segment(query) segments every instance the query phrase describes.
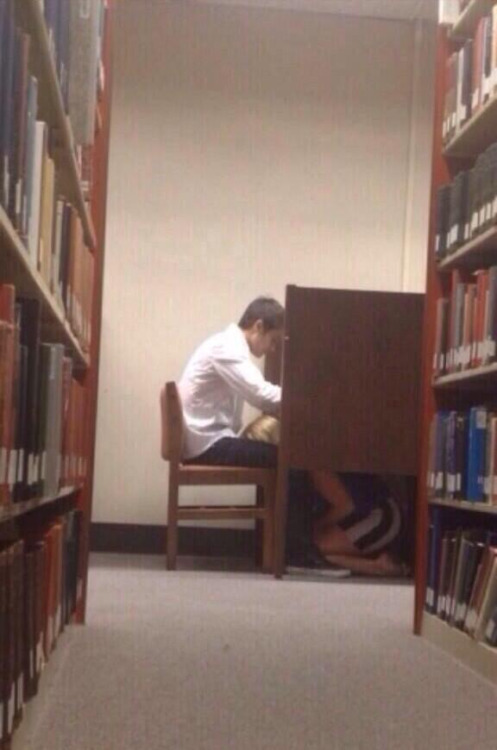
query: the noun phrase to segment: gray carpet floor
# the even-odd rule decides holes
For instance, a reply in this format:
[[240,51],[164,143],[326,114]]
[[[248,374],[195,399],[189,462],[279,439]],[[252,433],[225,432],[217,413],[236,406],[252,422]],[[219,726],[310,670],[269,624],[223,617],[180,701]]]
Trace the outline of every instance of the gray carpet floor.
[[411,635],[413,589],[410,585],[289,579],[281,582],[247,571],[185,570],[167,574],[160,559],[103,555],[92,559],[87,627],[73,627],[63,636],[43,677],[43,687],[14,743],[15,750],[331,750],[466,750],[497,746],[497,693],[490,685],[429,644]]

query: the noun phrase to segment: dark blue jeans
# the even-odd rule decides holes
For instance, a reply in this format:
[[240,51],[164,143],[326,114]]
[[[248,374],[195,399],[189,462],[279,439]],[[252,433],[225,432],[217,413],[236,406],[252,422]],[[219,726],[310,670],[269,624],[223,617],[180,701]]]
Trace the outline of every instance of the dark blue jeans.
[[[312,537],[313,519],[327,508],[327,503],[314,489],[308,475],[305,471],[291,469],[288,478],[288,501],[286,539],[286,556],[290,559],[312,545]],[[191,463],[207,465],[225,465],[267,468],[276,467],[277,461],[277,446],[268,443],[241,438],[222,438],[201,455],[192,459]]]

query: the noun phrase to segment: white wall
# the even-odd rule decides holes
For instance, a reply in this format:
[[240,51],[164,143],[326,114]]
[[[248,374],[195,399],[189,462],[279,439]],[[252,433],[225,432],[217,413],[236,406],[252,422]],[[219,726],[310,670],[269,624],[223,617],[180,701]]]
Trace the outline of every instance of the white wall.
[[178,378],[189,354],[204,337],[238,318],[245,305],[259,293],[271,293],[283,300],[286,283],[347,288],[421,291],[424,287],[431,128],[433,29],[418,29],[418,68],[415,74],[415,29],[414,24],[251,9],[152,3],[143,12],[143,3],[123,0],[117,6],[115,37],[115,86],[113,110],[94,513],[96,522],[165,523],[167,467],[159,460],[159,389],[165,380]]

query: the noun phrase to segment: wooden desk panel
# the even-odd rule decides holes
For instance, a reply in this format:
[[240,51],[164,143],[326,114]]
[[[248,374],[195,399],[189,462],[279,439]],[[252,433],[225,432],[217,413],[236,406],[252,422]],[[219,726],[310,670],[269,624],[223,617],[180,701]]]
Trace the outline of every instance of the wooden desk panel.
[[[278,479],[276,534],[277,575],[282,575],[284,564],[284,531],[286,523],[286,477],[288,468],[321,469],[387,474],[416,475],[418,467],[419,443],[418,435],[423,295],[398,293],[316,289],[288,286],[286,298],[286,326],[283,359],[283,393],[281,413],[281,436]],[[276,364],[268,362],[268,371],[277,372]]]
[[287,460],[294,467],[378,473],[416,474],[418,465],[418,436],[422,295],[311,289],[289,287],[287,297],[287,316],[284,361],[282,419],[287,439]]

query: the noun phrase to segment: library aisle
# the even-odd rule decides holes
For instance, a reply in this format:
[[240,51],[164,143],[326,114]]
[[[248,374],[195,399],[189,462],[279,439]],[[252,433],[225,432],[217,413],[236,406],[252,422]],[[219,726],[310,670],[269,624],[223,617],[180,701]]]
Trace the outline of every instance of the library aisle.
[[161,557],[132,557],[101,555],[93,557],[90,573],[87,627],[74,627],[63,635],[43,677],[44,688],[15,739],[14,750],[121,750],[127,746],[139,750],[232,750],[363,750],[415,750],[422,748],[461,750],[494,746],[497,729],[494,688],[426,641],[411,635],[412,586],[378,583],[285,580],[281,582],[253,573],[188,570],[166,573]]

